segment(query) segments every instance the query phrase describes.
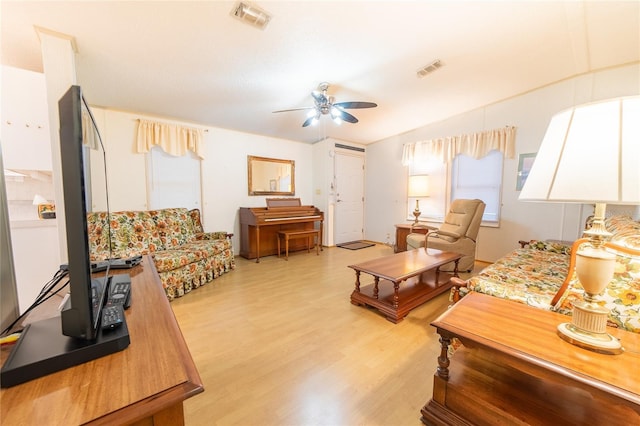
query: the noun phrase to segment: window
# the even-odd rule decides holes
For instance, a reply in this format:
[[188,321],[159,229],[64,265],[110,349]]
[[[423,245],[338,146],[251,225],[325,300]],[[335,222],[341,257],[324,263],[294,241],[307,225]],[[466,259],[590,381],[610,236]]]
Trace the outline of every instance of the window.
[[147,155],[147,172],[148,206],[149,210],[156,209],[182,207],[190,209],[201,207],[200,174],[200,159],[191,151],[187,151],[186,155],[179,157],[173,156],[165,152],[158,146],[152,148]]
[[[435,159],[420,163],[414,162],[408,166],[409,175],[422,174],[429,174],[429,197],[419,199],[420,203],[421,220],[437,222],[443,221],[451,201],[459,198],[472,199],[477,198],[483,200],[486,205],[483,217],[483,226],[498,226],[500,217],[503,153],[494,150],[484,157],[477,159],[461,154],[457,155],[450,165],[442,163],[440,159]],[[415,198],[408,198],[407,218],[413,220],[413,210],[415,206]]]
[[502,153],[494,150],[485,156],[479,159],[475,159],[462,154],[457,155],[452,163],[451,174],[451,200],[463,198],[468,199],[478,198],[484,201],[486,205],[483,217],[483,221],[485,225],[492,224],[498,225],[500,217],[502,173],[503,157]]

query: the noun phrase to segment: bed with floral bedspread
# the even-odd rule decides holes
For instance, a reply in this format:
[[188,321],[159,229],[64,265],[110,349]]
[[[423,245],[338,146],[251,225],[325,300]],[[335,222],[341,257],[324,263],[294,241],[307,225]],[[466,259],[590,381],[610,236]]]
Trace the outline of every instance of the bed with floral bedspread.
[[[572,246],[557,243],[533,240],[526,247],[514,250],[466,281],[458,280],[452,292],[452,300],[455,301],[471,291],[479,292],[525,304],[542,309],[550,310],[570,315],[573,301],[582,299],[583,291],[574,269],[568,279],[568,275]],[[613,245],[607,249],[616,254],[616,265],[613,279],[601,296],[602,305],[610,310],[609,325],[640,333],[640,223],[627,216],[612,216],[605,221],[606,229],[612,233],[611,241]],[[618,251],[614,245],[621,246]]]

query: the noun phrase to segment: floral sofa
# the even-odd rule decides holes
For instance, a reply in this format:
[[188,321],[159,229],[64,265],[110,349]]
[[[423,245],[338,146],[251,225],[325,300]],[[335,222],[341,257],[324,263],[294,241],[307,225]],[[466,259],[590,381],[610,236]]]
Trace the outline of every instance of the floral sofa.
[[[528,243],[527,247],[516,249],[484,269],[477,275],[466,281],[454,279],[456,283],[450,296],[454,302],[469,292],[474,291],[526,304],[535,307],[571,315],[573,301],[582,299],[583,291],[574,269],[570,265],[572,247],[558,243],[534,240]],[[606,229],[612,233],[611,241],[614,245],[621,246],[619,250],[608,248],[616,254],[616,266],[613,279],[601,296],[602,304],[610,310],[609,325],[640,333],[640,223],[627,216],[613,216],[605,220]]]
[[231,239],[232,234],[221,232],[204,233],[198,209],[190,210],[182,207],[157,210],[145,211],[97,212],[87,213],[87,220],[91,261],[99,261],[111,258],[126,258],[147,253],[152,256],[161,281],[169,300],[179,297],[235,268],[235,262]]

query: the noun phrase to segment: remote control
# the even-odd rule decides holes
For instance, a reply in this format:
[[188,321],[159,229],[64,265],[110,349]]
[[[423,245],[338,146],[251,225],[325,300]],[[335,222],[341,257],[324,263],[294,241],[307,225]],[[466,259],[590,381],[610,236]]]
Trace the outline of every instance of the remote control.
[[115,304],[122,305],[124,309],[129,308],[131,300],[130,297],[130,293],[131,285],[129,276],[125,274],[121,275],[114,275],[111,279],[108,297],[106,302],[106,306],[117,305]]
[[103,330],[107,330],[114,329],[122,325],[124,321],[124,311],[122,305],[118,304],[103,307],[102,312],[102,321],[101,326]]

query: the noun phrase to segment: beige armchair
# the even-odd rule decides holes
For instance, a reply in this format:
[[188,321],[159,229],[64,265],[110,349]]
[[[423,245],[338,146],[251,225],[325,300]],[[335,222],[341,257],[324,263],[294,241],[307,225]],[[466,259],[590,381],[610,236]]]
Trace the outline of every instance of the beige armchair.
[[[426,233],[410,233],[407,237],[407,250],[424,247],[459,253],[463,255],[459,262],[458,267],[459,271],[471,271],[474,267],[477,236],[486,204],[480,199],[458,199],[453,201],[443,223],[440,228]],[[452,271],[456,265],[452,264],[443,265],[440,269],[444,271]]]

